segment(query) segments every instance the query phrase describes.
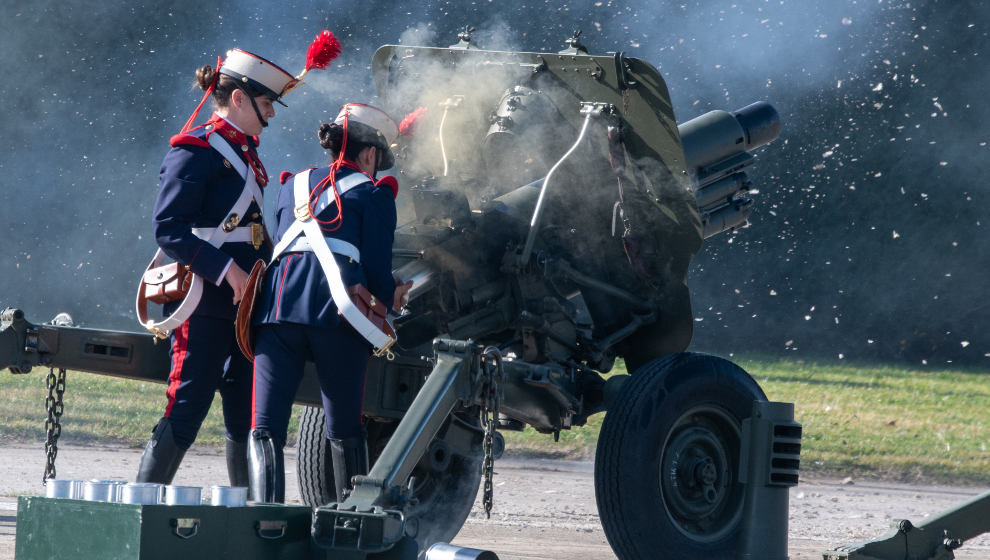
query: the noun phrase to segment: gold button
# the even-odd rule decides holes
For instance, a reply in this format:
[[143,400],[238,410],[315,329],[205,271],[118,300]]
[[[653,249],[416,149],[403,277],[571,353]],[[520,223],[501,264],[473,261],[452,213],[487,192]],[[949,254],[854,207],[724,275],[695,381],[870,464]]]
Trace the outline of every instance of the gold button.
[[258,218],[260,216],[259,213],[256,212],[252,214],[252,218]]
[[246,145],[242,145],[241,148],[241,150],[245,152],[248,151],[249,147]]
[[225,167],[230,168],[232,168],[232,164],[226,159],[223,160]]

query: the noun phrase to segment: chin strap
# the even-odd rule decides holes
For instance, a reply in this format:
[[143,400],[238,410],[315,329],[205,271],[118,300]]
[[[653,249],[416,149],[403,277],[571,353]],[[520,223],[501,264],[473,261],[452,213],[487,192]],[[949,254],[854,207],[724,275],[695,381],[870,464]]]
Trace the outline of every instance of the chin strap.
[[253,96],[237,81],[237,86],[241,91],[245,93],[249,99],[259,122],[263,128],[267,128],[269,126],[267,121],[263,118],[261,114],[257,104]]

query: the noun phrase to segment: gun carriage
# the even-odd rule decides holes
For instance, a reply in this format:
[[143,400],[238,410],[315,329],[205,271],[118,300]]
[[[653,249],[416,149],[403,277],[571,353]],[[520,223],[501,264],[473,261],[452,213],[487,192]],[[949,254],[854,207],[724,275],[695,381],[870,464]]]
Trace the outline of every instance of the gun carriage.
[[[567,50],[551,54],[478,50],[467,37],[450,48],[383,46],[371,61],[380,101],[395,116],[426,106],[427,113],[395,151],[404,191],[392,259],[396,276],[414,282],[406,311],[392,318],[399,340],[391,355],[371,360],[364,403],[373,467],[344,502],[336,505],[315,375],[308,371],[296,400],[308,406],[300,421],[298,474],[303,501],[313,507],[312,545],[332,559],[372,556],[414,539],[419,549],[454,536],[465,521],[484,476],[486,509],[491,503],[491,464],[504,446],[498,431],[532,428],[555,436],[606,410],[595,465],[596,494],[603,527],[618,558],[727,558],[768,544],[786,552],[786,489],[797,483],[801,432],[788,404],[769,403],[757,383],[738,366],[715,356],[684,352],[691,340],[693,320],[687,283],[688,265],[706,237],[744,226],[753,207],[744,168],[755,160],[751,152],[778,137],[781,120],[770,104],[756,103],[735,112],[715,111],[677,126],[665,82],[653,66],[622,54],[591,57],[574,36]],[[20,310],[7,309],[0,330],[0,364],[20,374],[39,364],[164,383],[168,375],[167,347],[151,335],[28,322]],[[623,359],[630,374],[610,374],[617,357]]]

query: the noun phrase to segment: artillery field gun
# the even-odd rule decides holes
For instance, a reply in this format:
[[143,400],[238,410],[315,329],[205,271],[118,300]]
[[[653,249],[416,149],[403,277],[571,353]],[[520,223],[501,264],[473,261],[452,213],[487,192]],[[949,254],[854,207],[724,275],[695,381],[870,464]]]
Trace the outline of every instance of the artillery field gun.
[[[298,477],[306,508],[285,507],[280,515],[302,515],[312,523],[288,523],[293,545],[320,558],[408,558],[437,541],[450,541],[465,521],[484,476],[486,502],[491,503],[491,463],[503,446],[497,430],[521,430],[527,425],[550,435],[585,423],[590,415],[607,411],[596,456],[595,478],[598,507],[608,539],[619,558],[786,558],[787,492],[798,480],[801,430],[788,403],[769,403],[757,383],[739,367],[718,357],[684,352],[691,339],[693,321],[687,284],[688,265],[705,237],[745,225],[750,210],[749,183],[741,169],[754,160],[750,152],[776,138],[781,124],[773,107],[759,102],[732,113],[717,110],[677,126],[664,80],[650,64],[621,54],[591,57],[574,36],[567,50],[554,54],[482,51],[466,37],[450,48],[384,46],[373,55],[373,72],[381,104],[396,116],[424,106],[427,113],[395,151],[404,191],[393,255],[395,275],[414,282],[408,307],[394,322],[399,340],[392,356],[371,361],[364,404],[373,466],[345,502],[337,505],[322,435],[323,418],[315,376],[308,372],[296,400],[308,405],[300,424]],[[18,373],[39,365],[163,382],[169,373],[168,349],[151,335],[29,323],[19,310],[7,309],[0,330],[0,364]],[[241,542],[222,545],[244,557],[290,557],[288,550],[266,543],[262,553]],[[630,375],[607,375],[617,357],[624,359]],[[22,546],[19,528],[17,550],[41,558],[43,545]],[[35,510],[57,515],[60,507],[36,498]]]

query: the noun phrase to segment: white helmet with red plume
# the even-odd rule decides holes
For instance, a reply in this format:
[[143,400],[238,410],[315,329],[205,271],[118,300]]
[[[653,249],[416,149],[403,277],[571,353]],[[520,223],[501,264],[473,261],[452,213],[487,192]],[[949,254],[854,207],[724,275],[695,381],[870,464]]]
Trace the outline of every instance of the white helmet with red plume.
[[[280,98],[302,83],[302,78],[312,69],[325,69],[341,52],[341,46],[337,38],[329,31],[323,30],[310,45],[307,51],[306,65],[301,73],[294,77],[279,66],[255,54],[239,49],[233,49],[227,52],[227,57],[221,62],[218,57],[217,73],[233,78],[243,87],[248,86],[284,106]],[[187,121],[181,132],[184,133],[191,129],[201,108],[217,86],[215,78],[213,83],[207,90],[202,100]],[[265,127],[267,124],[261,117],[259,112],[259,119]]]
[[349,140],[377,147],[381,156],[376,167],[379,171],[391,168],[394,164],[394,156],[391,150],[391,146],[397,139],[399,135],[399,127],[391,117],[379,108],[369,105],[357,103],[349,103],[342,107],[333,123],[344,126]]
[[219,69],[220,74],[229,76],[252,88],[284,106],[280,99],[290,82],[295,82],[296,78],[275,64],[255,54],[238,49],[231,49],[227,54]]

